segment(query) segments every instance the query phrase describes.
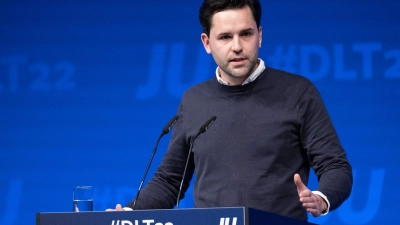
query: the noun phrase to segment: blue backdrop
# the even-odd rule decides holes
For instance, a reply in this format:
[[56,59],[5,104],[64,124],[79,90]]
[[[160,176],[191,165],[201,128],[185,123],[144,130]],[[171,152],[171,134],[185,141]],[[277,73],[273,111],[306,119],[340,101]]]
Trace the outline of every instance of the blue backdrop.
[[[97,1],[81,0],[59,1],[50,0],[26,1],[2,0],[0,4],[0,157],[0,225],[35,224],[35,212],[71,211],[71,192],[74,185],[94,185],[94,210],[103,210],[118,203],[125,204],[133,198],[157,138],[166,122],[175,114],[183,91],[194,84],[213,77],[215,67],[212,57],[206,54],[200,42],[201,27],[196,16],[202,1],[173,0],[169,1]],[[400,2],[392,0],[319,1],[315,0],[305,1],[288,0],[284,1],[263,1],[263,44],[259,55],[270,66],[301,74],[311,79],[320,90],[354,170],[354,189],[350,198],[342,207],[326,216],[311,221],[322,224],[396,224],[400,219],[398,208],[400,197],[397,189],[399,185],[400,137]],[[169,134],[161,143],[149,175],[153,173],[167,148]],[[180,207],[193,207],[190,190]],[[317,185],[314,178],[310,184],[311,189]]]

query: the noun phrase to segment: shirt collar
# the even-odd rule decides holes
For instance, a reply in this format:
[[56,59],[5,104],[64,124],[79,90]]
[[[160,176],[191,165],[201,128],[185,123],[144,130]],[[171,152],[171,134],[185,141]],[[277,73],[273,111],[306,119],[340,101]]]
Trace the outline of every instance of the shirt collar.
[[[242,86],[247,84],[253,81],[263,72],[265,68],[265,64],[263,60],[259,58],[259,64],[257,68],[242,84]],[[223,80],[220,76],[218,70],[219,72],[219,67],[217,67],[216,70],[216,77],[219,83],[229,86],[229,83]]]

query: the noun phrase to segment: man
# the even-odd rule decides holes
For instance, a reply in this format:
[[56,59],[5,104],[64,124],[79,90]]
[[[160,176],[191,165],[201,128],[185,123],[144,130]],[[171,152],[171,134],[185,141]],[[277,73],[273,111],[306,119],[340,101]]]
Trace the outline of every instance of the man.
[[[241,206],[250,207],[307,221],[307,211],[316,217],[336,209],[350,195],[352,184],[352,171],[324,105],[318,92],[311,82],[302,77],[266,67],[262,59],[258,59],[258,50],[262,44],[261,7],[258,0],[205,0],[200,10],[200,19],[204,32],[201,39],[207,53],[211,54],[217,64],[216,77],[191,88],[184,93],[178,111],[179,119],[175,126],[167,153],[153,178],[142,191],[134,209],[174,208],[187,157],[190,143],[203,123],[213,116],[218,117],[208,131],[196,138],[183,185],[183,194],[187,189],[192,176],[196,172],[194,191],[195,207],[218,207]],[[312,192],[306,187],[311,165],[319,181],[318,191]],[[133,201],[126,206],[133,208]],[[122,210],[121,206],[117,204],[117,210]]]

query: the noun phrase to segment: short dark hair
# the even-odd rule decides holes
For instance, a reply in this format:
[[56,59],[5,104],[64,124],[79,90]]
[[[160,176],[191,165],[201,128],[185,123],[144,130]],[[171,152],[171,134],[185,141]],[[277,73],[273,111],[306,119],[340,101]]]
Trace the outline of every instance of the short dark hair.
[[209,36],[211,27],[212,18],[215,13],[223,11],[229,9],[239,9],[243,8],[248,5],[251,10],[258,29],[260,26],[261,16],[262,12],[261,5],[259,0],[205,0],[199,10],[199,19],[204,32]]

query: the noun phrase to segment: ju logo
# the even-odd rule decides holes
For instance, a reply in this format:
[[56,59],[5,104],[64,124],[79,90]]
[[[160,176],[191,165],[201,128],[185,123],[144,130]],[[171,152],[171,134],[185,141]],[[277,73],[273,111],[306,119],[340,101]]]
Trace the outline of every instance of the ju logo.
[[[186,89],[209,78],[212,59],[205,51],[203,45],[197,45],[199,46],[195,51],[188,49],[188,45],[184,43],[172,43],[170,46],[166,44],[156,44],[152,47],[151,56],[148,73],[148,81],[144,84],[139,86],[136,90],[136,99],[143,100],[147,100],[155,98],[164,87],[170,96],[180,98]],[[190,80],[185,79],[190,77]],[[195,56],[193,58],[193,52]]]

